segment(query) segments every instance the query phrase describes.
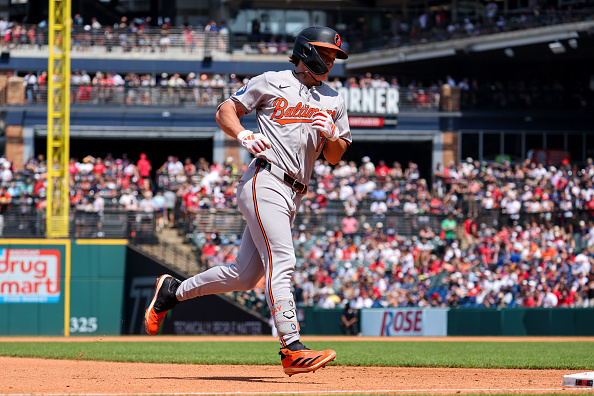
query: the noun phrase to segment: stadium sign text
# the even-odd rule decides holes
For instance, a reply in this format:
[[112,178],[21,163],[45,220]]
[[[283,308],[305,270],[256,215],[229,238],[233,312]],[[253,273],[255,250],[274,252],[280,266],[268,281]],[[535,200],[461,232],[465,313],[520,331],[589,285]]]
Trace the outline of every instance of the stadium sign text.
[[384,118],[380,117],[349,117],[349,127],[368,127],[379,128],[383,127],[385,123]]
[[49,303],[58,302],[60,298],[60,251],[55,249],[0,249],[0,303],[25,303],[34,302]]
[[343,87],[338,89],[339,94],[343,97],[348,111],[355,113],[388,114],[399,114],[399,91],[395,88],[363,88]]
[[447,335],[447,316],[448,308],[431,308],[431,309],[411,307],[411,308],[362,309],[361,326],[362,335],[367,336],[443,336]]

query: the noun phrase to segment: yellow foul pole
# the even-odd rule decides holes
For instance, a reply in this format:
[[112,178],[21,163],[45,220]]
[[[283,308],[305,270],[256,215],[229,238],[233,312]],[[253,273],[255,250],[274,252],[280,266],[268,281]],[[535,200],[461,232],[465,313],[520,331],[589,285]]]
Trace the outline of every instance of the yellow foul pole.
[[71,0],[49,0],[49,42],[47,118],[47,176],[48,180],[46,218],[46,237],[51,238],[59,238],[68,237],[69,223],[69,185],[68,174],[69,148],[70,106],[70,72]]

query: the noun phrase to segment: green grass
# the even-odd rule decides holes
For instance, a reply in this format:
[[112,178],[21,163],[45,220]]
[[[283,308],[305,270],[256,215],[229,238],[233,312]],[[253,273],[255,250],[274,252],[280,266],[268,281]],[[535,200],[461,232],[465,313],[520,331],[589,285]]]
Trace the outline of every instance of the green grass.
[[[337,341],[333,342],[308,342],[307,347],[314,349],[336,349],[338,359],[332,364],[351,366],[436,367],[497,368],[540,369],[594,370],[594,342],[438,342],[428,342]],[[275,365],[279,363],[278,344],[272,339],[270,342],[226,342],[222,341],[204,342],[115,342],[109,341],[85,342],[0,342],[0,356],[60,359],[100,360],[105,361],[195,364],[206,364]]]

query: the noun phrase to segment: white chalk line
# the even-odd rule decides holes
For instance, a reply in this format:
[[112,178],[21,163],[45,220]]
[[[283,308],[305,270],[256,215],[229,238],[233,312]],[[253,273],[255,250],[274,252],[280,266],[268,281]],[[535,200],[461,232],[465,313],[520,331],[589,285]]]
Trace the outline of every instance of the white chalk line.
[[357,390],[298,391],[266,391],[258,392],[254,391],[246,392],[190,392],[168,393],[75,393],[39,393],[35,392],[27,393],[12,393],[0,394],[0,396],[70,396],[74,395],[83,396],[179,396],[185,395],[190,396],[203,396],[210,395],[214,396],[223,395],[307,395],[314,394],[318,395],[329,394],[352,394],[403,393],[462,392],[529,392],[531,391],[544,392],[574,390],[583,389],[583,390],[592,391],[592,387],[563,387],[559,388],[481,388],[459,389],[455,388],[431,389],[411,389]]

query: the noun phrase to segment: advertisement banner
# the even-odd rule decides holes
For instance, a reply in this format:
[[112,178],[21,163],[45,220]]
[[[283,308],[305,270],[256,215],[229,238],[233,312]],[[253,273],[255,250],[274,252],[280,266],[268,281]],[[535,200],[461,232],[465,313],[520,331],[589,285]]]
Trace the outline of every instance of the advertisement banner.
[[367,309],[363,309],[361,313],[361,327],[362,335],[367,336],[447,336],[447,322],[448,308],[414,308],[409,308]]
[[384,126],[384,117],[349,117],[349,127],[361,127],[376,128],[380,128]]
[[0,303],[55,303],[59,301],[61,293],[60,286],[60,249],[22,249],[0,248]]
[[399,114],[399,92],[397,88],[392,87],[382,88],[383,87],[373,88],[342,87],[337,90],[344,100],[347,110],[351,113],[368,113],[378,115],[395,115]]

